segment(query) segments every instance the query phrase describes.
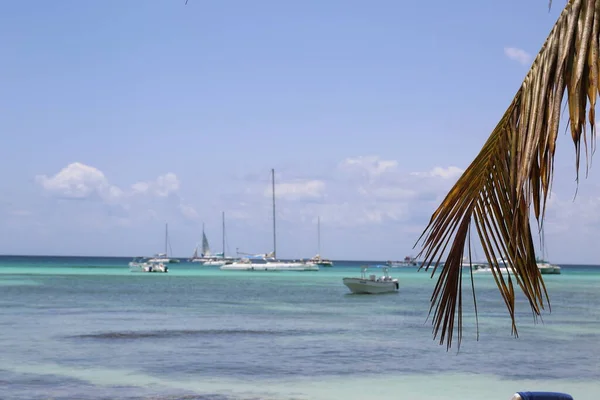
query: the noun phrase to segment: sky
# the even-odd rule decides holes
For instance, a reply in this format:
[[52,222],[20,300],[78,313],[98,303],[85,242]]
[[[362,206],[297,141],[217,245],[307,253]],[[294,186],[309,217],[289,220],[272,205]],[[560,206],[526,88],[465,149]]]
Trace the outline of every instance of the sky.
[[[418,254],[420,247],[413,248],[436,206],[475,156],[505,111],[560,12],[562,3],[556,2],[549,12],[547,0],[397,2],[392,0],[212,1],[105,0],[101,2],[61,1],[5,2],[0,5],[0,77],[0,254],[132,256],[152,254],[163,250],[165,223],[169,224],[172,254],[187,258],[201,239],[203,223],[213,250],[221,250],[221,214],[225,213],[227,252],[267,253],[272,250],[271,168],[276,172],[277,256],[284,258],[312,257],[317,251],[317,218],[321,225],[321,255],[334,259],[385,260]],[[545,231],[545,255],[553,262],[598,263],[595,246],[600,228],[600,183],[593,165],[588,179],[582,177],[576,201],[574,151],[569,136],[559,135],[555,178]]]

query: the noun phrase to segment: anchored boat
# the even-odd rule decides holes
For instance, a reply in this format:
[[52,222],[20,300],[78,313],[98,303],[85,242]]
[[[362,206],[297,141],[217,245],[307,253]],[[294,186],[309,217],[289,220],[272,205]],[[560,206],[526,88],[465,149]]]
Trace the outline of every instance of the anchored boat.
[[361,274],[360,278],[356,277],[349,277],[343,278],[344,285],[348,287],[352,293],[359,294],[376,294],[393,292],[397,292],[399,289],[398,279],[392,278],[389,274],[389,267],[385,266],[382,266],[383,272],[382,276],[378,277],[374,274],[367,275],[368,266],[363,266],[361,269]]

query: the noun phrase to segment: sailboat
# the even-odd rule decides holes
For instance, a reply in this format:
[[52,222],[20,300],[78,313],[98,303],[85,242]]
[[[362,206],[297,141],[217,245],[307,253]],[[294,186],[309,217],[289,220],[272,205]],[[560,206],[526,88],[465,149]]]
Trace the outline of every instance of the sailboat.
[[276,254],[276,226],[275,191],[275,172],[273,168],[271,171],[272,179],[272,195],[273,229],[273,252],[257,257],[248,257],[232,263],[221,266],[220,270],[266,271],[319,271],[319,266],[313,263],[301,261],[286,261],[278,260]]
[[317,222],[318,230],[317,228],[318,246],[318,252],[314,257],[307,261],[310,263],[314,263],[313,264],[325,267],[331,267],[333,266],[333,262],[331,260],[325,259],[320,256],[321,251],[320,234],[320,218],[319,216]]
[[225,257],[225,214],[223,211],[222,216],[222,244],[223,248],[221,253],[212,254],[204,229],[204,223],[203,225],[203,229],[202,252],[200,257],[198,257],[198,247],[195,248],[194,254],[191,259],[192,262],[197,262],[201,263],[206,266],[219,266],[232,263],[236,260],[230,257]]
[[211,259],[211,253],[209,244],[205,233],[204,222],[202,228],[202,247],[200,256],[198,256],[198,247],[197,245],[192,256],[190,260],[192,262],[197,262],[203,264],[207,261]]
[[168,228],[168,223],[166,223],[165,226],[165,248],[164,253],[158,253],[153,256],[153,258],[149,259],[149,262],[158,263],[177,263],[180,261],[177,259],[170,259],[168,256],[169,239]]

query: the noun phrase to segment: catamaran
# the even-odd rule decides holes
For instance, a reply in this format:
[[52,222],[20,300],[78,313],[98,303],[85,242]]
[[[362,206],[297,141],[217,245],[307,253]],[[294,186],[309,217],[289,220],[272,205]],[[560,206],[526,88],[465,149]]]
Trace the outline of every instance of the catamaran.
[[278,260],[276,256],[276,220],[275,197],[275,172],[272,168],[272,199],[273,221],[273,250],[271,253],[262,255],[257,257],[247,257],[235,262],[221,266],[220,270],[266,271],[319,271],[319,266],[313,263],[302,261],[286,261]]

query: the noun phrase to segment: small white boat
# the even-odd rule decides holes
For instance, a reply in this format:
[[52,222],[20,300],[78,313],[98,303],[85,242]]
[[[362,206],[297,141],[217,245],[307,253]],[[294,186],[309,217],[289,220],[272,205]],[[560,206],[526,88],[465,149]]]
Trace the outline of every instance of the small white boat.
[[418,266],[418,262],[415,258],[410,256],[406,256],[403,261],[391,261],[391,260],[386,262],[386,265],[392,268],[405,267],[411,267]]
[[[497,261],[499,268],[500,273],[503,277],[507,277],[512,272],[508,266],[505,259],[500,256]],[[474,267],[473,270],[474,273],[487,273],[492,274],[493,272],[491,266],[487,263],[483,264],[477,264],[477,267]],[[462,267],[468,267],[468,260],[463,259]],[[496,269],[495,272],[499,272]],[[475,263],[472,264],[475,266]]]
[[139,257],[134,259],[129,265],[130,272],[136,272],[159,273],[168,273],[168,267],[163,262],[155,261],[152,259],[148,259],[143,257]]
[[154,263],[170,263],[170,259],[167,257],[166,253],[157,253],[151,259],[147,260]]
[[392,278],[389,274],[389,267],[385,266],[383,268],[383,276],[378,277],[374,274],[367,276],[368,265],[361,267],[361,278],[351,277],[342,278],[344,285],[348,287],[352,293],[359,294],[376,294],[393,292],[397,292],[399,289],[398,279]]
[[326,267],[332,267],[334,263],[330,260],[322,258],[318,253],[317,255],[307,261],[307,263],[311,263],[315,265]]

